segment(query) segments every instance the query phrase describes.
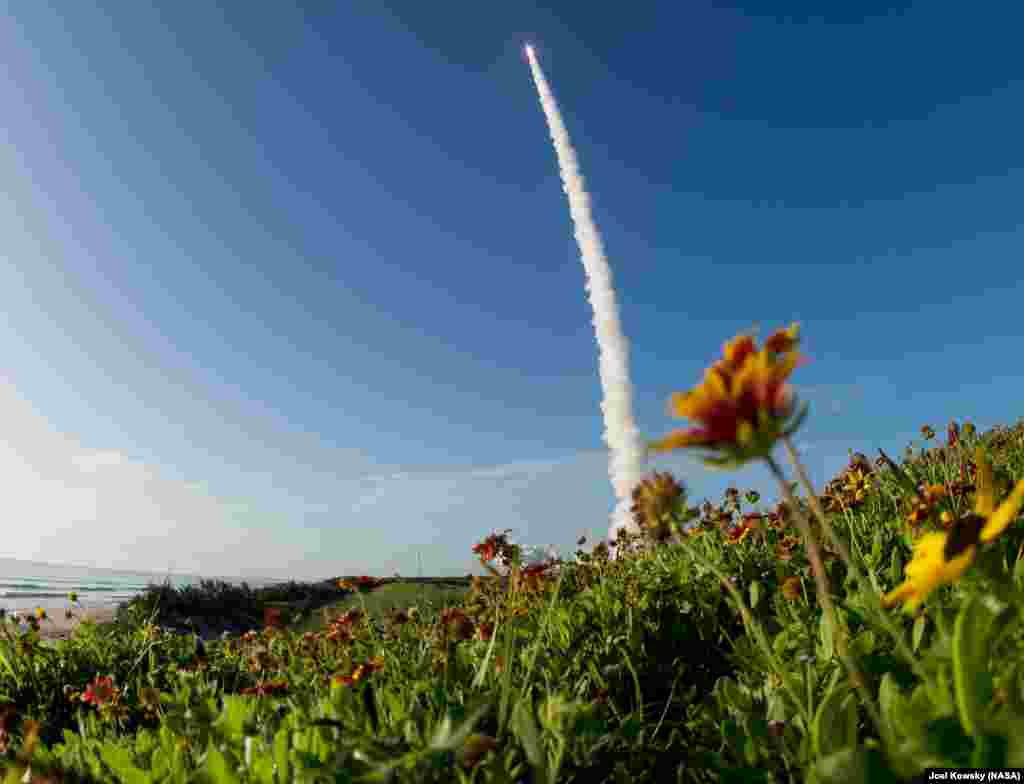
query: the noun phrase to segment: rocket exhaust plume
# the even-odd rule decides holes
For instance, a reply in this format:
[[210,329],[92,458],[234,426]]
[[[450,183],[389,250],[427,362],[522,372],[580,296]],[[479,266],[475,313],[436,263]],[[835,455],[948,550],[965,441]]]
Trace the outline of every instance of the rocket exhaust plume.
[[586,287],[594,314],[593,321],[599,352],[599,372],[603,395],[602,408],[605,428],[604,439],[610,449],[609,474],[618,502],[611,516],[609,540],[613,540],[619,526],[634,532],[638,529],[630,513],[632,489],[643,478],[646,450],[635,424],[632,411],[632,387],[629,370],[629,344],[622,332],[610,268],[606,258],[602,240],[591,214],[590,201],[574,150],[556,102],[531,45],[526,44],[524,48],[557,156],[564,191],[567,195],[576,238],[586,276]]

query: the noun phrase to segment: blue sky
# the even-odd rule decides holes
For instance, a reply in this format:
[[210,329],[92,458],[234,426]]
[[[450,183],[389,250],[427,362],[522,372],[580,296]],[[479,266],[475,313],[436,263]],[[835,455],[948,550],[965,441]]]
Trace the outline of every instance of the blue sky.
[[[0,168],[4,183],[0,205],[0,470],[6,481],[3,556],[124,568],[315,578],[347,573],[409,573],[454,574],[477,571],[469,547],[494,528],[513,528],[518,539],[570,550],[580,532],[603,537],[613,501],[602,434],[596,348],[583,274],[553,152],[521,46],[531,40],[554,88],[591,192],[631,346],[636,421],[651,439],[681,424],[664,411],[670,393],[691,387],[730,336],[760,323],[762,334],[799,319],[811,362],[793,378],[813,412],[798,441],[818,486],[847,463],[847,449],[900,454],[922,425],[967,418],[982,428],[1015,422],[1020,412],[1019,311],[1024,243],[1020,198],[1024,177],[1024,63],[1017,54],[1021,12],[1005,7],[967,13],[946,4],[848,4],[856,13],[803,3],[561,4],[558,13],[525,2],[445,5],[414,3],[273,4],[11,3],[0,21]],[[714,474],[684,455],[651,464],[676,471],[697,502],[733,484],[776,497],[764,469]]]

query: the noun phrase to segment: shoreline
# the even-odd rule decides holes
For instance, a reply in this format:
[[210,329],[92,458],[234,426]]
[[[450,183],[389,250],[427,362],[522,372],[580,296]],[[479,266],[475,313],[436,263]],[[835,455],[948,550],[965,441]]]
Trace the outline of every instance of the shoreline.
[[[74,617],[70,619],[66,618],[63,608],[55,609],[51,612],[47,607],[48,618],[40,623],[39,635],[41,640],[45,641],[70,639],[82,620],[92,620],[99,624],[113,623],[117,610],[116,605],[104,605],[85,609],[74,610]],[[20,616],[32,615],[33,610],[20,610],[8,611],[8,615],[16,613]]]

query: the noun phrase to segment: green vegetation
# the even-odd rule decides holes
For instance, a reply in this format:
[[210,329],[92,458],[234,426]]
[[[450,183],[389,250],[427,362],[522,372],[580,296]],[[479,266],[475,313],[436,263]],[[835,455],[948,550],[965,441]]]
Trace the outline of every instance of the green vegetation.
[[[721,504],[689,507],[685,488],[668,473],[652,474],[634,492],[637,536],[620,531],[614,560],[605,542],[577,552],[575,562],[524,565],[502,534],[492,534],[472,548],[492,575],[449,587],[350,577],[345,594],[335,581],[259,591],[208,584],[184,591],[157,586],[133,602],[109,628],[84,623],[74,638],[47,650],[33,630],[0,634],[0,753],[10,781],[30,781],[157,782],[485,782],[519,784],[566,782],[894,782],[914,780],[927,767],[1024,767],[1024,557],[1024,528],[1017,519],[1024,499],[1024,422],[982,433],[950,423],[944,445],[909,451],[902,462],[859,455],[818,494],[808,486],[789,443],[793,405],[771,388],[794,367],[734,340],[710,381],[675,402],[677,411],[711,426],[670,436],[658,448],[703,447],[732,464],[767,459],[785,491],[785,501],[765,510],[756,490],[728,489]],[[186,616],[213,624],[219,614],[259,626],[223,639],[168,633],[164,626]],[[778,442],[790,453],[800,483],[787,481],[768,448]],[[771,337],[774,355],[791,352],[794,332]],[[501,555],[513,562],[507,575],[492,566]]]

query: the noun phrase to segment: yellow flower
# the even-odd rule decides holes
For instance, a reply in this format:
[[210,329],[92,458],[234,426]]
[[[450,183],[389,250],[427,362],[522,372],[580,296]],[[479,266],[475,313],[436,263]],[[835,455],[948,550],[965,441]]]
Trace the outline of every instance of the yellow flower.
[[931,592],[942,585],[955,582],[973,563],[978,545],[988,543],[1005,530],[1016,518],[1024,503],[1024,479],[1018,481],[1010,495],[996,508],[991,464],[979,446],[976,450],[977,488],[974,513],[955,521],[950,531],[931,533],[923,536],[915,543],[913,560],[906,566],[904,582],[882,598],[883,605],[889,607],[903,603],[906,610],[914,612]]

